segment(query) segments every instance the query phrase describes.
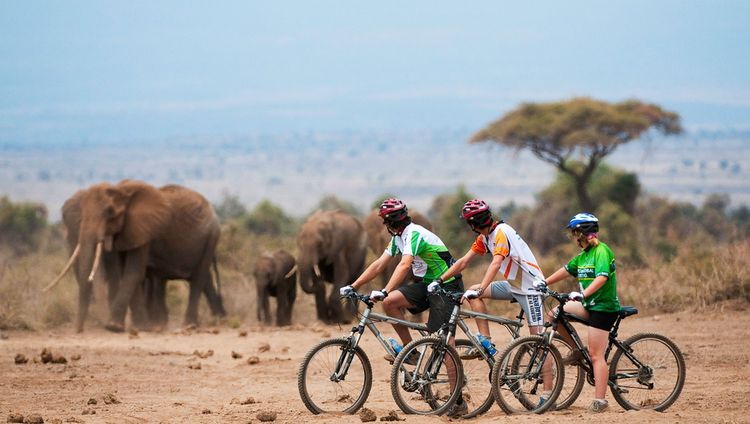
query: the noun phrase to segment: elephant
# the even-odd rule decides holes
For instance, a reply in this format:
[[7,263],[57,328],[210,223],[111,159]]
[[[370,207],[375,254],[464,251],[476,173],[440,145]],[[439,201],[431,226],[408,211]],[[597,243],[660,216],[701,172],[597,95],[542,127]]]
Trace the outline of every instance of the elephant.
[[290,325],[294,303],[296,296],[296,262],[293,255],[282,249],[271,252],[266,252],[259,257],[254,267],[254,274],[257,292],[257,319],[267,324],[271,324],[271,314],[269,308],[269,295],[277,298],[276,325],[281,326]]
[[[315,295],[317,318],[327,323],[348,323],[354,315],[353,305],[344,309],[339,298],[339,288],[352,283],[363,271],[366,257],[367,239],[363,226],[357,219],[339,210],[333,211],[317,211],[308,218],[300,229],[296,241],[298,250],[297,261],[299,286],[307,293]],[[332,283],[333,287],[326,302],[326,287],[324,282]]]
[[[196,192],[178,185],[167,185],[158,189],[142,181],[124,180],[116,184],[102,183],[80,190],[67,200],[61,208],[68,246],[72,252],[69,260],[63,271],[45,290],[52,288],[73,265],[79,288],[79,304],[75,329],[82,333],[91,297],[92,286],[96,273],[107,282],[110,316],[106,329],[121,333],[125,328],[124,320],[129,305],[134,326],[142,325],[148,318],[147,305],[164,305],[165,290],[164,284],[167,279],[184,279],[190,282],[188,304],[185,316],[185,324],[197,324],[199,299],[202,292],[206,295],[212,314],[221,316],[225,315],[221,296],[212,282],[210,268],[215,258],[215,251],[220,235],[219,221],[208,201]],[[164,320],[166,315],[159,317],[157,312],[155,319]]]
[[[373,210],[364,220],[363,225],[367,234],[368,242],[368,246],[373,253],[378,257],[382,254],[392,237],[383,224],[377,210]],[[431,223],[425,216],[418,212],[410,210],[409,214],[413,222],[424,227],[432,232],[433,227]],[[383,288],[385,286],[393,273],[398,263],[396,260],[391,260],[386,269],[380,276]],[[410,270],[404,281],[409,281],[413,280],[413,275]]]

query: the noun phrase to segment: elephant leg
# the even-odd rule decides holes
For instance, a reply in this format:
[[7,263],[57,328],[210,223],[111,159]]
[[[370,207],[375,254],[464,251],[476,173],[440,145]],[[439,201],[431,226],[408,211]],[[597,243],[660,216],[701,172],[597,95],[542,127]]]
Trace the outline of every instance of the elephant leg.
[[292,317],[294,304],[296,299],[297,291],[296,282],[296,278],[292,277],[285,282],[285,287],[287,287],[287,291],[286,296],[288,306],[285,312],[285,319],[286,325],[290,325],[292,321]]
[[103,263],[105,267],[107,287],[107,303],[110,310],[113,306],[119,286],[122,273],[120,260],[120,256],[117,252],[103,256]]
[[319,320],[326,322],[330,321],[329,309],[327,301],[326,302],[325,285],[321,283],[316,289],[314,293],[316,306],[317,316]]
[[277,290],[277,306],[276,323],[279,327],[291,324],[291,311],[296,293],[293,293],[294,285],[294,280],[290,283],[289,279],[283,279],[278,283]]
[[88,282],[84,282],[83,284],[79,284],[79,306],[77,318],[76,323],[76,330],[79,334],[83,331],[84,323],[86,319],[88,313],[88,309],[91,298],[92,288],[92,284]]
[[211,276],[208,268],[203,268],[196,276],[190,280],[190,285],[187,308],[184,320],[184,325],[188,326],[191,325],[198,325],[198,308],[201,294],[204,290],[206,285],[211,285]]
[[[209,305],[212,315],[216,317],[222,317],[226,316],[226,312],[223,305],[223,300],[220,295],[217,291],[212,278],[211,277],[207,284],[204,285],[203,289],[203,293],[205,296]],[[210,273],[210,269],[208,272]]]
[[[346,323],[350,321],[347,317],[348,313],[344,310],[341,299],[339,293],[339,288],[334,287],[329,295],[328,300],[328,305],[330,321],[333,323]],[[349,304],[350,302],[346,302]]]
[[148,256],[148,248],[141,248],[129,252],[126,256],[121,281],[115,297],[113,301],[110,313],[110,322],[105,326],[109,331],[121,332],[125,330],[124,321],[128,306],[137,287],[142,284],[146,277],[146,267]]
[[356,312],[352,309],[354,305],[350,302],[346,302],[346,307],[343,306],[339,296],[339,288],[351,283],[350,268],[343,251],[336,260],[334,271],[333,288],[329,298],[329,308],[331,312],[331,321],[339,323],[348,323]]
[[268,325],[272,324],[271,323],[271,319],[269,299],[269,294],[268,289],[266,285],[259,285],[257,288],[257,297],[258,320]]
[[167,281],[161,278],[153,277],[147,280],[148,288],[146,296],[147,302],[147,311],[149,322],[149,326],[153,329],[162,329],[166,326],[168,319],[168,312],[166,304],[166,288]]
[[147,277],[142,283],[137,285],[130,300],[129,304],[132,324],[139,329],[144,329],[148,328],[148,312],[147,314],[146,306],[150,292],[151,280]]

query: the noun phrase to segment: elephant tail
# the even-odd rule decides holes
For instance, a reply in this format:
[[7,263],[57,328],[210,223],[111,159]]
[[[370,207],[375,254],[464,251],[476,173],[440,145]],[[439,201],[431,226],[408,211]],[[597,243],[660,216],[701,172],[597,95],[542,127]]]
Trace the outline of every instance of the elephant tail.
[[214,273],[214,282],[216,287],[216,291],[219,298],[222,299],[221,286],[221,281],[219,272],[218,267],[218,262],[216,257],[215,255],[212,261],[212,262]]

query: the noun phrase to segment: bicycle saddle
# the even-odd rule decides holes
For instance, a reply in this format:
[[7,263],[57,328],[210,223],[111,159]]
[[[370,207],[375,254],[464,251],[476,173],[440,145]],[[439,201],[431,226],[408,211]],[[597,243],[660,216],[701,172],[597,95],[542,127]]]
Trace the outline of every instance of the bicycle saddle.
[[625,318],[625,317],[637,314],[638,312],[637,308],[629,306],[623,306],[618,313],[621,318]]

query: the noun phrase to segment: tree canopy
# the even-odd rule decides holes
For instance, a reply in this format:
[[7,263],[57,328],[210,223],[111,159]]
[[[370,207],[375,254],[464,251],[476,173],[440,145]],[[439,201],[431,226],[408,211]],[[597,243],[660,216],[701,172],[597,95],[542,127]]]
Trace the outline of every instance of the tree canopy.
[[555,166],[562,172],[571,176],[576,184],[576,194],[584,210],[595,211],[588,190],[590,178],[600,162],[620,145],[640,138],[653,130],[665,135],[679,134],[683,131],[678,113],[665,110],[657,105],[634,100],[611,103],[583,97],[558,102],[542,103],[524,103],[474,134],[470,139],[469,143],[494,142],[520,150],[527,149],[540,159]]

